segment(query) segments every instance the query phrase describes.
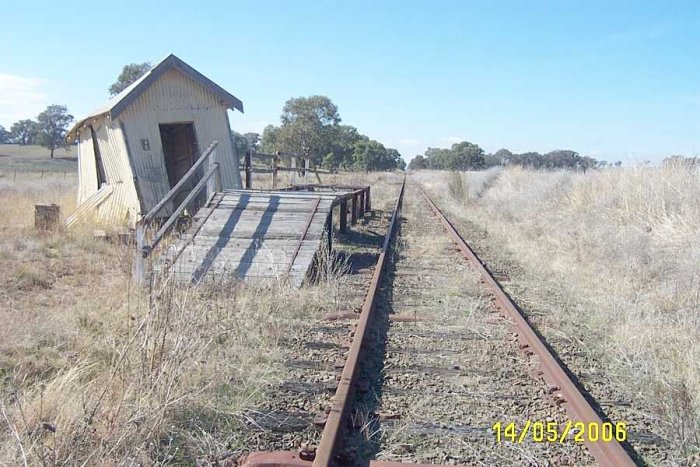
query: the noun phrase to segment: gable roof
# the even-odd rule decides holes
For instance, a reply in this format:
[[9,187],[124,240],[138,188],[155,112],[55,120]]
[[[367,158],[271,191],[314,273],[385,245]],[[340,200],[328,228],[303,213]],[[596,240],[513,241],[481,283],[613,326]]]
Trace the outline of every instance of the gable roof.
[[112,119],[116,118],[149,87],[167,71],[171,69],[176,69],[204,87],[219,98],[231,109],[237,109],[243,113],[243,105],[241,101],[174,55],[170,54],[130,85],[107,102],[76,123],[67,134],[66,139],[73,139],[75,133],[85,122],[91,118],[108,114]]

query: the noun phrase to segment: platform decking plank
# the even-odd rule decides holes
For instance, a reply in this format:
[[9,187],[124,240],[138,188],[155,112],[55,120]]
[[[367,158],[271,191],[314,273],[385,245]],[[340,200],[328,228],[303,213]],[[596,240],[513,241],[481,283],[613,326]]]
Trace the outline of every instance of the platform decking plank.
[[[329,213],[336,197],[345,193],[289,192],[250,192],[235,190],[227,190],[216,195],[217,206],[208,205],[198,212],[194,219],[193,227],[168,249],[157,269],[166,270],[178,280],[201,282],[223,276],[242,280],[266,278],[288,280],[297,287],[303,282],[320,247]],[[175,258],[175,262],[168,267],[164,263]],[[309,223],[309,213],[315,208],[315,213]]]

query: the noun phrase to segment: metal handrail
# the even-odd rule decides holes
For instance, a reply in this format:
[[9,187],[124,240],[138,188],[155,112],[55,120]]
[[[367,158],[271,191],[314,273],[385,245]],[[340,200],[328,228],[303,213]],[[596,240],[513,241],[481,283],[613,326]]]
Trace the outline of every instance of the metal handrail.
[[165,207],[180,190],[194,175],[197,170],[204,162],[208,157],[214,153],[214,150],[218,144],[218,141],[213,141],[207,148],[193,165],[168,193],[143,217],[142,221],[149,221],[155,218],[158,213]]
[[[207,185],[210,196],[221,190],[221,171],[220,164],[216,159],[216,147],[219,141],[213,141],[181,179],[175,185],[136,225],[136,248],[133,271],[134,280],[138,283],[144,283],[146,276],[145,261],[168,232],[172,229],[183,212]],[[195,175],[197,171],[208,159],[209,169],[167,219],[148,243],[146,239],[146,232],[151,223],[157,219],[158,214],[166,205],[174,200],[175,195],[179,193]]]

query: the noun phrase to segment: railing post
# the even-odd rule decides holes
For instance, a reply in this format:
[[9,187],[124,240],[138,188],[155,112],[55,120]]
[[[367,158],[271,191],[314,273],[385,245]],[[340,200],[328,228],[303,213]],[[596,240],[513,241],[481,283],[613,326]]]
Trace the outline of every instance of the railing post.
[[217,168],[216,172],[213,177],[209,180],[207,188],[207,198],[211,197],[215,193],[221,190],[221,175],[220,164],[218,163],[216,150],[213,150],[209,156],[208,163],[208,168],[211,169],[216,166]]
[[353,193],[352,197],[351,208],[351,225],[355,225],[357,221],[357,211],[358,213],[357,206],[357,195]]
[[134,281],[138,284],[144,284],[145,280],[145,259],[143,255],[143,248],[145,244],[145,227],[143,221],[139,221],[136,225],[135,239],[136,243],[136,250],[134,256],[134,261],[132,271]]
[[365,192],[361,191],[359,195],[360,200],[359,203],[359,216],[361,219],[364,218],[365,206]]
[[[296,184],[296,171],[293,171],[289,173],[291,173],[290,182],[291,186]],[[290,164],[290,168],[292,169],[296,169],[296,157],[291,157]]]
[[245,189],[252,189],[252,150],[248,150],[245,154],[244,169],[245,167]]
[[280,151],[277,151],[274,156],[273,160],[272,175],[272,190],[275,190],[277,185],[278,169]]
[[333,209],[330,209],[327,222],[327,247],[329,255],[329,263],[330,261],[330,255],[332,251],[332,246],[333,224]]
[[370,193],[371,187],[367,185],[366,190],[365,207],[365,211],[367,212],[371,212],[371,191]]
[[213,154],[212,156],[217,166],[216,174],[214,175],[215,181],[215,191],[220,192],[218,191],[222,191],[222,185],[221,172],[222,174],[221,162],[215,149]]
[[307,184],[307,180],[308,174],[310,167],[310,157],[309,159],[308,157],[304,159],[304,170],[303,174],[304,184]]
[[347,200],[343,200],[340,205],[339,216],[339,230],[340,232],[344,232],[346,231],[347,223]]

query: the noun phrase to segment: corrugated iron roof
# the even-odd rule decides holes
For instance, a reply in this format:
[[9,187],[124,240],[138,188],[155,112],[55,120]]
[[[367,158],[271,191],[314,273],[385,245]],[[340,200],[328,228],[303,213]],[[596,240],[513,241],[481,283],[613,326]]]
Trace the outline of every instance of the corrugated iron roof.
[[112,119],[116,117],[135,100],[154,82],[165,72],[172,68],[176,69],[200,84],[218,97],[231,109],[236,109],[243,112],[243,105],[241,101],[174,55],[171,54],[157,64],[137,80],[107,102],[76,123],[67,134],[66,139],[71,140],[75,137],[75,133],[85,122],[91,118],[108,114]]

